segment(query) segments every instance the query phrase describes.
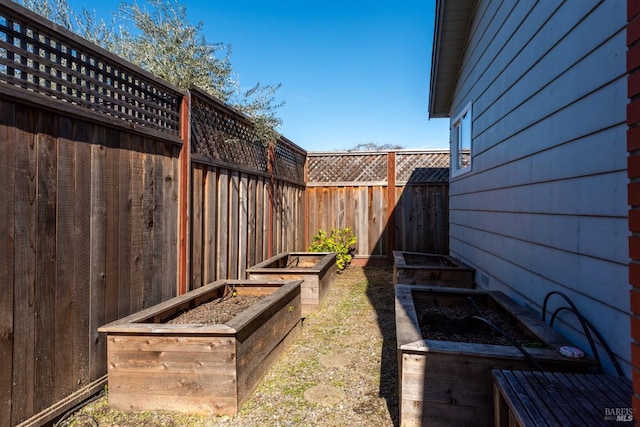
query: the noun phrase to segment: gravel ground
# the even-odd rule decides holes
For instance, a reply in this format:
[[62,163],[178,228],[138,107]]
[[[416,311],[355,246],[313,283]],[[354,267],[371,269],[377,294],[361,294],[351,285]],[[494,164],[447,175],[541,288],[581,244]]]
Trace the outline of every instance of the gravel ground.
[[211,417],[188,416],[158,411],[128,414],[109,408],[106,396],[86,405],[60,425],[89,426],[234,426],[398,426],[396,350],[392,274],[391,267],[361,267],[351,266],[343,273],[338,275],[320,311],[308,316],[304,322],[301,335],[272,367],[254,393],[244,404],[239,414],[233,416]]
[[[472,317],[480,315],[473,307],[460,305],[454,306],[444,306],[428,305],[416,310],[419,319],[423,338],[428,339],[501,345],[512,345],[507,339],[485,323]],[[510,323],[507,315],[484,306],[480,308],[484,316],[493,324],[502,330],[511,338],[520,344],[526,344],[531,343],[532,339],[522,332],[515,323]]]

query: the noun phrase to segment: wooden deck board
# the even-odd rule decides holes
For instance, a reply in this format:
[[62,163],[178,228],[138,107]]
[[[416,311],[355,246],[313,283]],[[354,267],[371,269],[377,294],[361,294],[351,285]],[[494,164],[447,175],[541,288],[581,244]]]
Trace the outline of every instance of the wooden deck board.
[[501,370],[493,370],[496,426],[516,425],[521,426],[562,425],[608,425],[615,421],[619,411],[631,413],[631,402],[632,388],[631,383],[627,378],[602,375]]

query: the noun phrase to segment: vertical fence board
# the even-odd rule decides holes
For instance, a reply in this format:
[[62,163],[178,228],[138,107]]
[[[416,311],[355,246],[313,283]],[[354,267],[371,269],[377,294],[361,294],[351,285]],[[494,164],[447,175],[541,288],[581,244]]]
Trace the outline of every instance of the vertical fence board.
[[205,172],[202,167],[196,167],[192,169],[192,182],[191,199],[192,203],[191,224],[191,279],[187,289],[191,290],[203,286],[202,280],[203,234],[203,185]]
[[257,181],[257,177],[253,176],[248,177],[247,200],[247,217],[248,221],[247,228],[247,258],[245,263],[245,267],[250,267],[256,264],[256,250],[257,242],[256,244],[257,224],[256,213],[257,193],[256,189]]
[[359,222],[357,230],[357,235],[358,247],[360,251],[360,254],[367,255],[371,253],[368,236],[369,218],[369,212],[370,208],[368,194],[368,187],[364,186],[360,186],[358,195],[359,205]]
[[153,231],[153,276],[152,280],[153,294],[153,305],[157,304],[163,301],[162,297],[165,292],[163,290],[163,264],[164,260],[163,253],[166,250],[164,245],[166,237],[163,220],[162,219],[165,207],[164,204],[164,178],[164,165],[161,144],[154,140],[149,140],[150,145],[149,152],[152,156],[153,192],[153,213],[152,217]]
[[166,199],[170,202],[169,206],[165,211],[165,229],[170,236],[169,246],[165,252],[166,261],[165,266],[167,279],[166,288],[167,295],[162,299],[166,300],[177,295],[178,291],[178,282],[179,268],[178,264],[179,232],[179,213],[180,169],[179,148],[165,142],[165,151],[170,157],[168,160],[171,166],[171,180],[165,179],[166,185],[170,189],[166,193]]
[[142,271],[143,283],[143,307],[146,308],[154,305],[156,302],[154,298],[155,294],[154,290],[155,284],[153,283],[154,277],[154,234],[155,230],[153,222],[154,216],[155,190],[154,186],[155,182],[154,175],[154,161],[151,149],[151,142],[145,138],[141,142],[141,146],[144,152],[143,157],[143,180],[142,213],[143,217],[142,230],[142,263],[143,267]]
[[264,228],[264,218],[267,214],[267,212],[264,208],[265,188],[265,182],[263,178],[259,177],[256,183],[256,256],[254,265],[265,259],[265,252],[266,250]]
[[35,307],[37,311],[35,328],[36,350],[35,372],[36,376],[36,410],[41,410],[52,404],[53,374],[55,370],[55,300],[56,284],[56,212],[57,196],[56,192],[57,184],[57,157],[56,140],[54,136],[57,132],[57,124],[54,116],[39,113],[38,118],[37,151],[37,191],[36,276]]
[[[75,319],[74,308],[74,292],[76,285],[74,272],[75,240],[75,218],[74,213],[76,201],[75,185],[76,165],[76,144],[73,140],[73,121],[66,117],[60,117],[58,124],[59,131],[58,138],[58,163],[56,233],[56,254],[57,262],[55,298],[55,355],[65,354],[74,347],[74,334],[69,332],[69,326],[74,324]],[[72,393],[77,385],[74,381],[73,357],[56,357],[55,375],[53,377],[55,383],[54,388],[59,394],[66,395]]]
[[105,323],[117,320],[120,295],[119,294],[119,281],[118,252],[120,248],[119,243],[120,200],[119,191],[119,143],[120,133],[114,129],[107,129],[105,142],[104,167],[105,238]]
[[205,247],[204,256],[204,284],[217,280],[217,262],[216,252],[217,230],[217,209],[216,209],[218,197],[217,174],[215,168],[208,168],[205,180],[205,185],[204,216],[205,220],[204,227],[204,243]]
[[0,421],[0,425],[11,425],[13,353],[14,327],[14,313],[13,309],[14,299],[14,251],[15,231],[14,210],[10,208],[14,203],[16,165],[15,160],[16,147],[15,140],[15,105],[0,99],[0,182],[6,190],[0,191],[0,203],[3,207],[0,211],[0,235],[4,236],[0,241],[0,251],[3,255],[0,259],[0,309],[0,338],[0,359],[4,365],[0,371],[0,397]]
[[141,136],[131,136],[131,182],[130,186],[131,196],[131,216],[130,239],[131,263],[130,308],[132,312],[140,311],[144,306],[145,295],[144,290],[143,271],[144,267],[143,254],[143,224],[144,220],[143,209],[144,179],[144,155],[143,151],[144,147]]
[[72,376],[78,386],[85,386],[91,381],[89,367],[90,341],[90,284],[91,267],[89,255],[91,250],[91,143],[91,128],[87,123],[76,122],[74,137],[76,145],[75,194],[74,216],[75,220],[75,241],[74,270],[75,284],[73,292],[75,320],[72,327],[73,343],[71,358],[73,362],[74,369]]
[[280,208],[281,204],[281,198],[280,187],[276,181],[273,188],[273,202],[272,229],[272,255],[276,254],[280,252],[280,245],[281,231],[279,225],[279,223],[281,212]]
[[230,181],[229,190],[230,192],[228,217],[229,215],[229,227],[228,250],[230,255],[228,265],[228,278],[233,279],[238,279],[238,261],[236,257],[239,249],[238,235],[239,231],[239,190],[240,192],[239,173],[233,169],[230,174]]
[[14,305],[14,331],[13,376],[12,385],[15,398],[12,402],[12,424],[17,424],[35,412],[35,328],[34,319],[36,307],[34,307],[36,271],[36,182],[37,177],[35,136],[32,132],[36,127],[36,114],[26,107],[16,106],[16,147],[15,154],[16,164],[14,201],[15,223],[15,239],[14,248],[15,252]]
[[91,147],[91,171],[90,175],[91,191],[91,229],[90,250],[89,254],[90,262],[90,278],[89,282],[90,296],[90,314],[89,335],[90,339],[89,356],[89,363],[90,379],[95,380],[104,374],[106,366],[106,342],[102,334],[98,333],[97,328],[105,324],[106,273],[105,242],[105,221],[106,211],[105,188],[105,146],[106,132],[105,128],[92,126],[92,139],[94,143]]
[[131,167],[131,139],[128,133],[123,132],[120,136],[120,146],[118,152],[118,175],[119,199],[118,204],[119,208],[118,237],[118,317],[121,318],[126,316],[131,313],[131,259],[133,254],[131,250],[132,201],[131,183],[132,179]]
[[230,237],[228,228],[229,220],[229,181],[228,170],[222,168],[219,175],[218,194],[219,205],[218,210],[218,238],[216,248],[218,263],[218,279],[228,279],[228,264],[229,260],[228,241]]
[[248,224],[249,219],[248,210],[248,176],[244,173],[240,175],[239,184],[239,207],[238,216],[239,226],[237,238],[238,242],[237,260],[238,276],[239,279],[246,279],[247,244]]

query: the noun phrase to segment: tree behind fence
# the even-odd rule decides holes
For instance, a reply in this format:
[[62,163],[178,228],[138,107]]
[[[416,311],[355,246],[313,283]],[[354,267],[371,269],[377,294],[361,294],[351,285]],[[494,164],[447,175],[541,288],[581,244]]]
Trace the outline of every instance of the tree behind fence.
[[[70,33],[51,26],[49,22],[10,2],[1,2],[0,13],[0,205],[0,279],[0,425],[39,424],[54,418],[106,384],[105,338],[96,332],[99,326],[175,296],[179,289],[186,291],[216,279],[243,277],[246,268],[278,252],[304,250],[319,228],[352,226],[359,240],[358,256],[388,256],[393,248],[446,253],[446,167],[434,153],[401,151],[353,156],[338,154],[309,157],[309,187],[305,186],[304,166],[308,153],[282,137],[272,149],[257,141],[246,118],[196,89],[186,94]],[[325,176],[315,173],[325,164]],[[337,177],[336,169],[347,175]]]
[[[106,379],[106,349],[104,337],[96,331],[99,326],[175,296],[181,279],[191,280],[178,266],[199,262],[207,267],[202,272],[217,271],[220,278],[242,273],[246,255],[260,262],[269,252],[295,249],[297,222],[301,220],[303,184],[291,174],[306,153],[286,141],[275,153],[275,177],[254,165],[223,157],[205,156],[188,161],[186,94],[95,46],[12,3],[1,2],[0,11],[0,205],[0,307],[0,426],[45,423],[104,386]],[[205,214],[200,218],[210,236],[215,227],[222,256],[207,263],[190,253],[189,234],[179,232],[187,217],[180,212],[184,202],[200,200],[191,191],[207,203],[192,208]],[[223,107],[216,132],[228,133],[227,124],[239,119]],[[246,145],[227,140],[226,150],[246,150]],[[201,277],[193,286],[215,277]],[[206,244],[195,249],[207,254]],[[263,217],[266,202],[271,213]]]

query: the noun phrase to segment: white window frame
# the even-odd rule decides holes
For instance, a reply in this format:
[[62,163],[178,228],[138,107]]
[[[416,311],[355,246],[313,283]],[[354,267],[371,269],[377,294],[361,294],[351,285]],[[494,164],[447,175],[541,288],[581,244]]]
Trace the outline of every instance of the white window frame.
[[[453,178],[472,171],[472,155],[473,151],[472,136],[472,102],[470,101],[452,122],[450,133],[451,138],[450,147],[450,155],[451,159],[450,168],[451,177]],[[465,151],[469,153],[466,159],[462,156]],[[466,160],[468,163],[462,163]]]

